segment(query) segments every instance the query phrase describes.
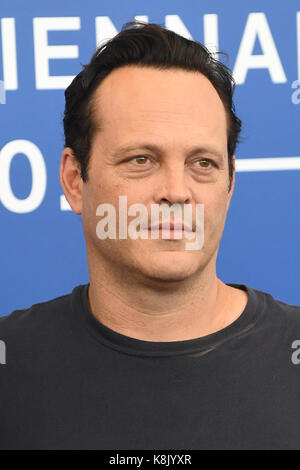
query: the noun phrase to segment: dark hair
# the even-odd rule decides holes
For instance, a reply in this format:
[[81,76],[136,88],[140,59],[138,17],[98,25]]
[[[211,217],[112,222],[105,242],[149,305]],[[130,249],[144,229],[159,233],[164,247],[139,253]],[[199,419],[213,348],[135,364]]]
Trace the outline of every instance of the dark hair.
[[227,145],[229,165],[229,190],[232,182],[233,168],[232,160],[241,130],[241,120],[236,116],[233,101],[235,82],[229,69],[220,61],[215,58],[206,47],[197,41],[187,39],[157,24],[148,24],[141,21],[129,21],[123,25],[122,30],[116,36],[97,48],[90,61],[76,77],[65,91],[66,102],[63,122],[65,137],[65,147],[71,147],[80,166],[82,179],[86,182],[88,178],[88,165],[92,138],[96,128],[93,116],[92,100],[94,91],[109,73],[115,69],[127,65],[135,65],[165,70],[175,68],[190,71],[198,71],[208,78],[220,96],[226,111],[228,126],[228,141]]

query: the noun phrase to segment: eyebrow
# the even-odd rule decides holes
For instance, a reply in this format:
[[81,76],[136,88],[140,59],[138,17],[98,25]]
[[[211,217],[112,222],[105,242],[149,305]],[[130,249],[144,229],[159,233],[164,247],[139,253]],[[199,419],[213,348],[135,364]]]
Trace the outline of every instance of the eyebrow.
[[[130,144],[122,146],[118,148],[113,152],[113,156],[116,156],[120,154],[134,150],[148,150],[156,152],[160,154],[164,153],[163,149],[159,145],[146,143],[138,143],[134,144]],[[210,145],[205,145],[201,146],[197,146],[186,149],[187,156],[190,157],[197,154],[203,155],[210,154],[215,156],[222,160],[223,160],[224,154],[217,149]]]

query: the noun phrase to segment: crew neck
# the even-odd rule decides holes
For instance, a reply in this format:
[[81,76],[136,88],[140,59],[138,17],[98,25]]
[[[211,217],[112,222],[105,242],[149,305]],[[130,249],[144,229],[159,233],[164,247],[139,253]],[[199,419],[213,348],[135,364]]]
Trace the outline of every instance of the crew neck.
[[216,346],[252,328],[258,319],[259,313],[262,314],[264,304],[260,303],[258,297],[262,293],[244,284],[228,283],[226,285],[246,291],[248,295],[248,301],[243,311],[237,319],[223,329],[203,337],[188,340],[165,342],[147,341],[138,339],[116,332],[99,321],[92,313],[89,305],[88,292],[89,284],[81,285],[74,288],[72,295],[72,302],[73,308],[81,318],[90,333],[98,341],[105,346],[118,351],[122,353],[139,356],[174,356],[181,355],[196,354]]

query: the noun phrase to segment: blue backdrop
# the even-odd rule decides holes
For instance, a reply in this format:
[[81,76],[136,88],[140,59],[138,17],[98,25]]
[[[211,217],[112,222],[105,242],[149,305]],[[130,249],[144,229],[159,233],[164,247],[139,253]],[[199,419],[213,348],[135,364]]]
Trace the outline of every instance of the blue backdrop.
[[1,222],[0,255],[0,315],[70,292],[76,284],[89,282],[80,216],[73,214],[65,205],[59,181],[59,167],[63,144],[64,89],[81,69],[81,65],[88,62],[97,44],[114,36],[126,22],[136,18],[161,24],[178,33],[205,43],[213,51],[217,49],[229,53],[229,60],[222,59],[232,70],[237,83],[235,101],[237,113],[243,121],[242,142],[236,151],[237,163],[236,185],[218,257],[217,274],[225,282],[243,283],[268,292],[283,301],[300,305],[299,269],[300,249],[300,220],[298,206],[300,198],[300,136],[299,127],[300,105],[300,3],[295,0],[287,2],[272,1],[196,0],[134,1],[52,0],[46,3],[35,0],[0,0],[0,218]]

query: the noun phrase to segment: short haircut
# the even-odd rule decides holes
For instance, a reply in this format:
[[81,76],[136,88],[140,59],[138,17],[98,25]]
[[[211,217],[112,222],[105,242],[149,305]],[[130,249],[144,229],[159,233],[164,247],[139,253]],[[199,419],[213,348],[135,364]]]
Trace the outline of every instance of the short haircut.
[[122,29],[116,36],[97,48],[90,61],[74,79],[65,92],[65,108],[63,121],[65,138],[65,147],[70,147],[80,166],[81,176],[84,182],[88,182],[88,167],[92,138],[97,127],[93,118],[93,93],[104,79],[114,70],[122,66],[133,65],[161,70],[179,69],[189,71],[197,71],[204,75],[213,85],[223,103],[226,112],[227,122],[227,148],[229,168],[229,189],[231,188],[233,172],[233,157],[239,138],[242,122],[236,115],[233,100],[233,95],[236,83],[228,67],[220,61],[203,45],[197,41],[187,39],[157,24],[138,21],[129,21],[123,25]]

